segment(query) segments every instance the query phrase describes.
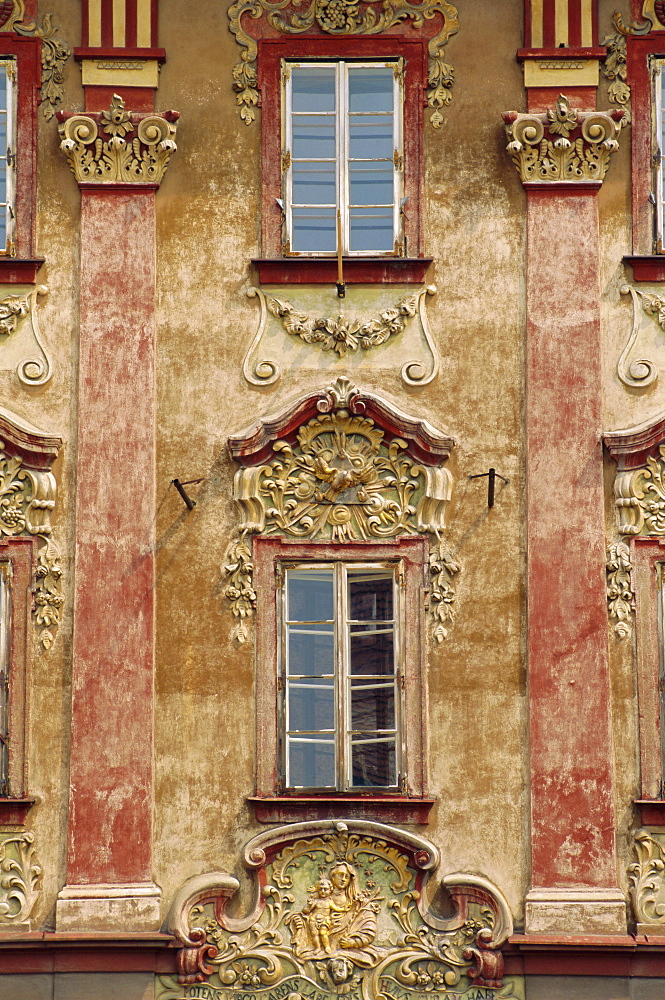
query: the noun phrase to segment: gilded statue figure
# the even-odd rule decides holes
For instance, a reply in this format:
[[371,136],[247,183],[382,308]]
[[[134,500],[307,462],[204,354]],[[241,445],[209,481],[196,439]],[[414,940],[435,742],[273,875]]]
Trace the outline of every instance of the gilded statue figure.
[[337,861],[327,873],[323,869],[319,879],[308,891],[309,898],[302,910],[291,915],[289,919],[294,953],[299,959],[324,959],[333,955],[345,955],[361,966],[372,967],[379,961],[382,951],[372,945],[377,931],[377,914],[380,908],[379,889],[373,892],[369,889],[361,890],[355,869],[347,861]]

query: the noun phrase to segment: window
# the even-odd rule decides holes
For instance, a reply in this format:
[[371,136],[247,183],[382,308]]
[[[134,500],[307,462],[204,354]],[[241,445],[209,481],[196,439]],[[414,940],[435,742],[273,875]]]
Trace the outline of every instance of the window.
[[293,789],[397,788],[400,783],[400,754],[399,591],[399,564],[382,565],[337,563],[282,565],[282,627],[280,685],[283,695],[283,771],[285,787]]
[[285,245],[286,253],[335,254],[340,243],[343,254],[403,254],[401,226],[402,125],[401,121],[403,68],[401,60],[389,62],[367,62],[283,63],[282,79],[285,114],[285,150],[283,158],[283,190],[286,234]]
[[663,89],[665,85],[665,60],[657,59],[653,62],[652,72],[654,84],[654,119],[655,137],[653,163],[655,168],[655,180],[654,189],[656,220],[655,248],[658,253],[664,253],[663,240],[664,211],[663,211],[665,176],[663,165],[665,158],[665,102],[663,98]]
[[15,250],[14,227],[15,170],[16,166],[15,109],[16,92],[15,90],[16,66],[14,59],[0,59],[0,254],[12,254]]

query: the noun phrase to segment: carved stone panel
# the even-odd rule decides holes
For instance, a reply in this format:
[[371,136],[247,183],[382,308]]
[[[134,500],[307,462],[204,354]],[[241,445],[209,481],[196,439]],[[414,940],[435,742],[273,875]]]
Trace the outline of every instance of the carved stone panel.
[[243,849],[243,865],[254,877],[254,898],[247,914],[230,916],[226,907],[240,885],[230,873],[214,872],[188,880],[175,897],[166,923],[180,944],[178,980],[161,977],[156,994],[158,1000],[186,996],[233,1000],[240,993],[259,1000],[313,997],[322,1000],[343,996],[356,1000],[381,996],[395,1000],[414,1000],[421,996],[517,998],[523,994],[504,979],[501,947],[512,931],[511,913],[502,892],[481,876],[457,873],[440,877],[439,896],[445,898],[448,916],[435,912],[429,904],[436,887],[430,884],[440,864],[437,848],[422,838],[381,824],[349,820],[297,824],[273,829],[254,838]]
[[41,888],[38,884],[42,873],[42,868],[35,860],[34,835],[29,831],[0,836],[0,932],[9,928],[24,930],[30,928],[29,917],[37,900]]
[[38,300],[48,292],[46,286],[40,285],[15,294],[15,285],[12,294],[3,295],[0,290],[0,370],[5,371],[15,370],[18,379],[24,386],[42,386],[50,380],[52,373],[51,362],[41,337],[38,321]]
[[404,383],[411,386],[429,384],[438,372],[439,358],[429,330],[425,300],[437,290],[431,285],[414,292],[412,287],[380,286],[371,288],[349,286],[345,299],[339,300],[334,288],[249,288],[247,295],[259,299],[260,317],[256,333],[245,357],[242,371],[251,385],[266,386],[276,383],[285,371],[327,370],[333,374],[342,367],[345,372],[357,373],[361,370],[378,369],[399,372]]
[[637,924],[637,934],[662,935],[665,931],[665,842],[663,836],[640,829],[635,835],[634,850],[637,860],[629,866],[628,871],[631,882],[631,893]]

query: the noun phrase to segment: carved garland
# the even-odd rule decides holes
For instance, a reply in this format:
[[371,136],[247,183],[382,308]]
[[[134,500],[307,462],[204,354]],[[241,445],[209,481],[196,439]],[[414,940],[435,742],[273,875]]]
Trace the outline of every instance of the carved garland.
[[523,183],[538,181],[603,181],[611,156],[619,148],[617,138],[621,128],[622,113],[617,110],[606,114],[599,112],[584,112],[571,108],[567,97],[560,95],[554,106],[542,114],[505,113],[503,117],[509,142],[506,147]]
[[232,69],[233,87],[242,120],[249,126],[255,118],[255,108],[259,101],[257,85],[257,41],[244,30],[243,18],[260,19],[266,13],[269,26],[282,33],[299,34],[317,28],[329,35],[375,35],[408,21],[416,28],[421,28],[425,21],[439,16],[443,26],[428,44],[429,59],[427,89],[427,102],[432,111],[430,121],[434,128],[440,128],[444,119],[440,110],[451,102],[450,91],[454,81],[454,70],[444,59],[444,51],[449,38],[460,29],[456,8],[443,0],[421,0],[415,3],[408,0],[312,0],[304,12],[287,8],[298,5],[298,0],[238,0],[229,7],[229,27],[241,47],[240,60]]
[[[451,478],[447,469],[423,464],[410,456],[408,442],[397,435],[389,438],[377,422],[364,414],[365,404],[358,390],[343,376],[322,393],[316,405],[320,415],[301,424],[295,441],[272,440],[273,459],[262,464],[244,467],[235,474],[234,496],[244,518],[226,554],[222,570],[226,585],[224,594],[237,621],[230,636],[240,644],[248,640],[248,623],[254,615],[256,596],[252,580],[251,535],[256,534],[282,534],[292,538],[325,539],[340,542],[356,539],[387,539],[410,534],[429,534],[431,539],[429,612],[434,621],[433,634],[438,643],[447,637],[447,628],[455,618],[453,581],[460,568],[448,551],[442,536],[445,505],[450,496]],[[403,416],[394,411],[398,421]]]
[[[127,112],[122,98],[114,94],[109,109],[96,116],[58,114],[60,121],[58,128],[61,138],[60,148],[66,155],[71,170],[78,182],[106,182],[161,183],[172,154],[177,149],[175,141],[177,112],[166,112],[162,115],[143,115]],[[100,138],[100,127],[108,138]]]
[[608,609],[610,620],[614,622],[613,631],[618,639],[622,639],[630,635],[635,606],[635,598],[632,580],[632,565],[629,546],[626,542],[620,541],[609,546],[606,566],[607,578],[607,593]]
[[[231,998],[238,989],[259,997],[316,996],[323,1000],[341,996],[419,999],[424,993],[447,994],[450,988],[475,986],[498,991],[497,997],[515,998],[510,982],[504,982],[501,946],[513,929],[509,908],[501,892],[484,878],[460,873],[443,877],[440,888],[448,897],[452,917],[443,920],[428,909],[423,888],[439,861],[437,850],[424,839],[377,823],[341,822],[295,824],[257,836],[244,847],[244,865],[254,876],[255,898],[247,915],[231,917],[226,911],[228,900],[238,891],[238,879],[222,871],[189,879],[176,896],[166,923],[180,944],[177,981],[197,996],[195,983],[206,983],[212,995]],[[157,1000],[183,996],[172,978],[161,978]]]
[[43,106],[44,117],[49,121],[54,117],[56,106],[63,100],[63,66],[71,54],[70,48],[60,39],[55,37],[56,29],[52,22],[52,14],[46,12],[43,16],[41,26],[37,22],[27,23],[23,21],[25,10],[24,0],[10,0],[1,5],[0,14],[0,32],[13,31],[20,36],[40,38],[42,44],[41,55],[42,73],[40,93],[40,101]]

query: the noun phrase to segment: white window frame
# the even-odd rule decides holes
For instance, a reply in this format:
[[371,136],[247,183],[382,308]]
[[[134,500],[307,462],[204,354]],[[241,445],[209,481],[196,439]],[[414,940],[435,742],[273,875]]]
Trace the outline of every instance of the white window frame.
[[[306,61],[282,60],[282,133],[284,137],[282,159],[282,184],[285,237],[283,243],[287,256],[336,256],[340,250],[299,250],[293,247],[293,211],[292,188],[293,160],[291,74],[293,68],[308,67],[317,68],[334,66],[336,70],[336,116],[345,126],[336,128],[336,204],[316,207],[329,207],[339,211],[341,218],[342,255],[357,257],[404,256],[404,241],[402,219],[404,184],[403,116],[404,100],[404,60],[398,58],[389,60],[326,60]],[[393,99],[393,245],[391,250],[351,250],[349,177],[350,149],[348,98],[348,73],[350,68],[373,69],[378,67],[394,69]]]
[[[378,562],[362,562],[342,560],[324,562],[318,561],[282,562],[278,564],[278,613],[281,624],[278,663],[280,702],[279,710],[281,741],[281,782],[286,790],[301,792],[327,790],[341,792],[372,792],[383,791],[394,793],[404,787],[405,781],[403,766],[406,754],[404,743],[403,668],[403,649],[402,645],[404,604],[402,599],[403,573],[401,561]],[[291,784],[289,770],[289,751],[287,617],[286,583],[288,570],[312,571],[333,570],[335,609],[334,632],[334,663],[331,673],[335,694],[335,728],[334,733],[336,780],[334,785],[311,787]],[[352,771],[353,732],[350,719],[351,697],[350,651],[351,621],[348,616],[348,600],[347,574],[349,570],[378,571],[391,574],[393,581],[393,616],[394,670],[393,681],[395,713],[395,728],[386,731],[386,742],[395,743],[395,783],[390,785],[354,785]],[[382,686],[386,684],[387,675],[380,678]]]
[[0,149],[0,162],[5,161],[6,169],[6,182],[5,201],[1,201],[2,191],[0,187],[0,212],[4,211],[6,222],[6,234],[4,246],[0,239],[0,255],[13,255],[15,251],[15,215],[17,140],[16,131],[17,101],[17,61],[15,57],[6,57],[0,57],[0,66],[6,72],[7,96],[7,108],[0,108],[0,113],[6,110],[7,118],[7,148],[5,156]]
[[653,135],[654,139],[652,161],[654,169],[654,187],[655,231],[656,253],[663,253],[665,240],[663,227],[665,218],[663,188],[665,173],[663,163],[665,159],[665,122],[663,118],[662,86],[663,80],[663,71],[665,67],[665,58],[652,58],[651,69],[651,75],[653,91]]

